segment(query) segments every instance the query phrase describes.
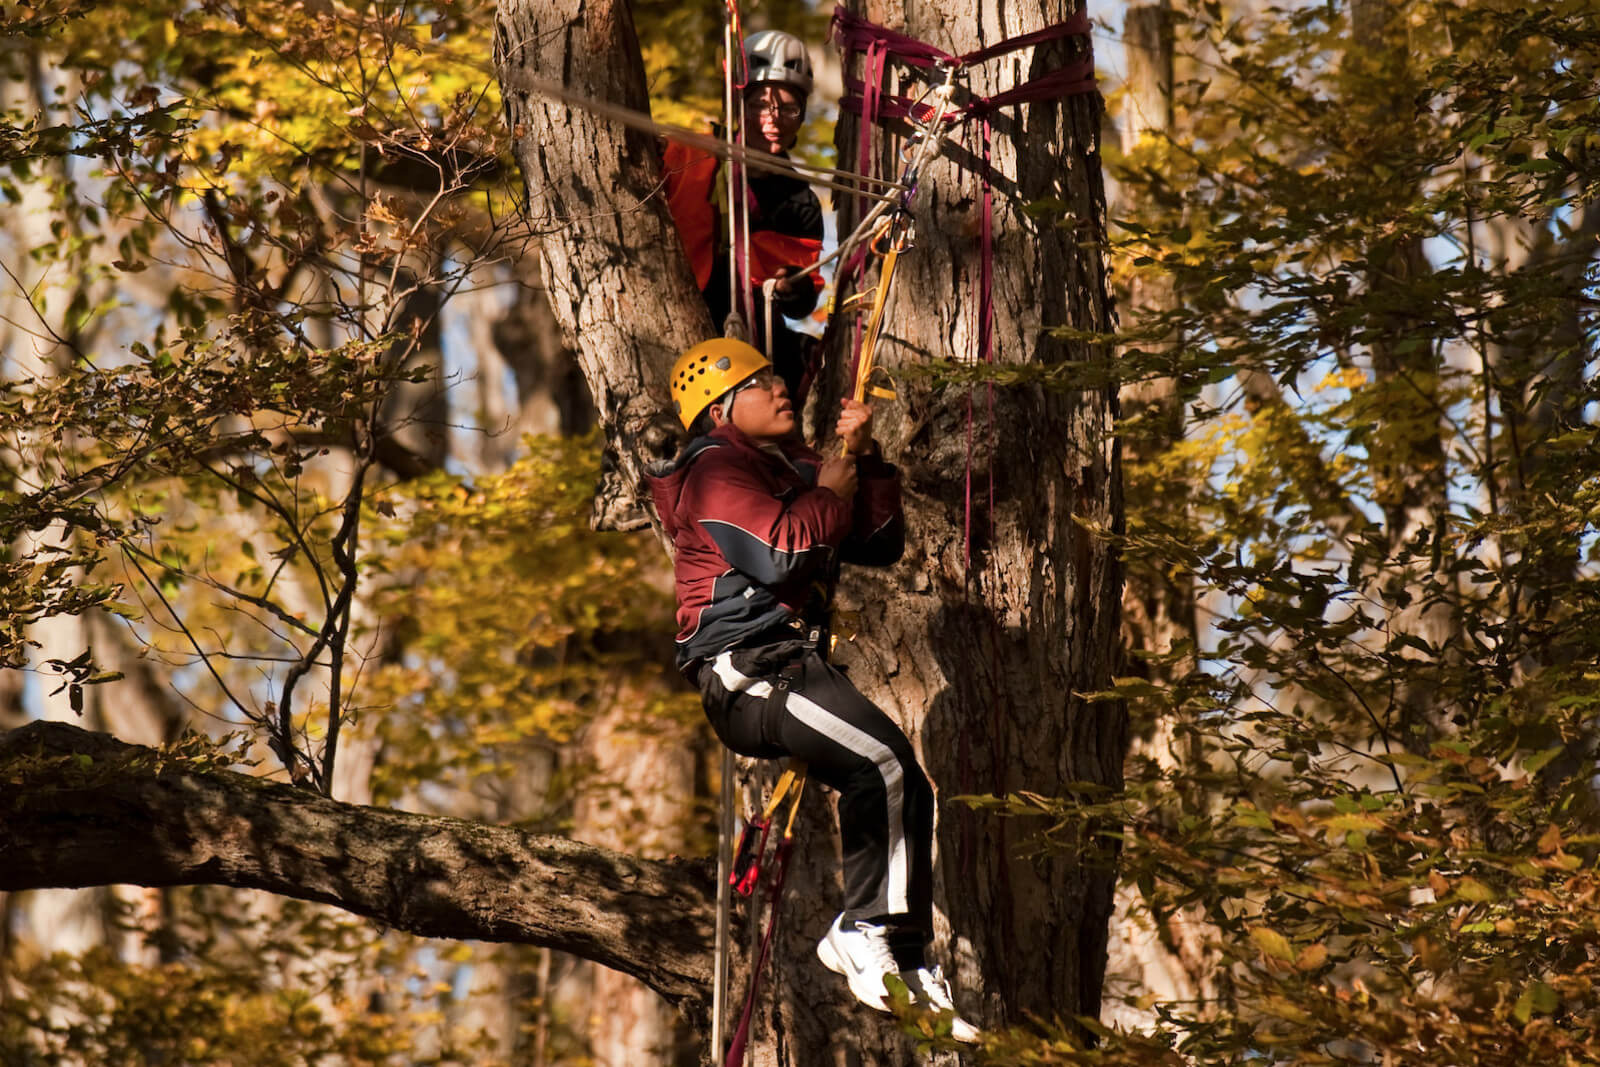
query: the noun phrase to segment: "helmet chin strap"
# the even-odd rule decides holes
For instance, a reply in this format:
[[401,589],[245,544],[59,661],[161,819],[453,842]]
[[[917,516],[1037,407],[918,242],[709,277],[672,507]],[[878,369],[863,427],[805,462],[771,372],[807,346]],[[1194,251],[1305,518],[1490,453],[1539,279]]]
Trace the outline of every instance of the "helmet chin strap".
[[730,422],[734,400],[738,393],[749,383],[749,378],[730,389],[723,397],[714,403],[721,408],[722,414],[721,422],[725,423]]

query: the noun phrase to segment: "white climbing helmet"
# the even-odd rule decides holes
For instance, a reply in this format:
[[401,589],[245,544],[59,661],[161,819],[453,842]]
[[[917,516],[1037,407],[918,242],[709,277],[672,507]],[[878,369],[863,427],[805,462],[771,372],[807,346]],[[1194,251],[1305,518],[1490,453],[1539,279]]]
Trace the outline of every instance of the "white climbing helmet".
[[804,97],[809,96],[813,83],[813,69],[804,44],[798,37],[782,31],[764,30],[750,35],[742,42],[748,75],[747,88],[763,84],[778,84],[790,86]]

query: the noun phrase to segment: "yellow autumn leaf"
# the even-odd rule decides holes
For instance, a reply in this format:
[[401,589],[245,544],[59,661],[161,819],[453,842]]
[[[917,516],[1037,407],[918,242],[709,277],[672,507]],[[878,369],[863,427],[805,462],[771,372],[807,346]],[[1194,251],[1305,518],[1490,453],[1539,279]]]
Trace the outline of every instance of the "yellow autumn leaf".
[[1257,926],[1250,931],[1251,939],[1263,953],[1271,957],[1290,962],[1295,960],[1295,954],[1288,939],[1276,931],[1264,926]]

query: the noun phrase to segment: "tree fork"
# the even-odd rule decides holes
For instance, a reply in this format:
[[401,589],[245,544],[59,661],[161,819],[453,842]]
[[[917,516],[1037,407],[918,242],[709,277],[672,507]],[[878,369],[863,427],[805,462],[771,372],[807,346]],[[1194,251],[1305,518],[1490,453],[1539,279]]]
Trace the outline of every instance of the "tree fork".
[[693,1019],[703,1019],[709,1009],[714,896],[710,863],[699,860],[652,861],[564,839],[451,818],[340,803],[303,789],[228,770],[201,768],[172,755],[58,722],[36,722],[0,735],[0,892],[122,884],[158,887],[205,884],[253,889],[331,905],[418,936],[540,945],[586,958],[636,977]]

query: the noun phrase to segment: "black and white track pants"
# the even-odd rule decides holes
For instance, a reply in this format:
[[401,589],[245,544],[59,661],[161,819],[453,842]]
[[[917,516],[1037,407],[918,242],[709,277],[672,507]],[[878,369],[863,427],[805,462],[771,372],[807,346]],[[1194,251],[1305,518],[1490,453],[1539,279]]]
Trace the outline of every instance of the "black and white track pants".
[[720,740],[738,754],[758,758],[792,757],[806,762],[810,778],[838,791],[846,919],[881,922],[903,937],[915,933],[925,945],[932,937],[932,876],[933,792],[906,736],[882,710],[862,696],[842,672],[826,662],[809,642],[794,640],[726,651],[702,664],[698,678],[707,715]]

